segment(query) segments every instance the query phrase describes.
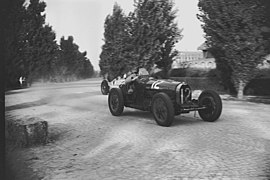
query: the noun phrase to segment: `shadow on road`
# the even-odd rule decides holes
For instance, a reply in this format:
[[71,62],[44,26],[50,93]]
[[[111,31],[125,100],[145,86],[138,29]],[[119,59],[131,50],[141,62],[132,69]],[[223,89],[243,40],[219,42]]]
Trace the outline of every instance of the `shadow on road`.
[[175,116],[174,123],[171,125],[175,126],[188,125],[198,124],[205,123],[204,121],[197,117],[189,117],[178,115],[180,116]]
[[27,108],[36,106],[40,106],[43,105],[48,104],[49,100],[48,98],[44,98],[36,101],[24,103],[14,105],[10,106],[7,106],[5,109],[5,111],[10,111],[14,110]]
[[140,110],[130,111],[127,110],[126,112],[125,110],[121,116],[129,116],[139,118],[153,119],[153,115],[149,112],[141,111]]
[[[178,115],[179,116],[175,116],[174,121],[172,125],[173,126],[189,125],[205,123],[204,121],[197,117],[190,117]],[[133,111],[124,111],[122,115],[120,116],[127,116],[136,118],[141,119],[148,119],[154,122],[155,122],[154,118],[152,114],[153,113],[137,110]]]
[[[8,91],[4,93],[6,94],[4,95],[9,95],[22,93],[25,91]],[[19,89],[19,88],[18,87],[18,89]]]

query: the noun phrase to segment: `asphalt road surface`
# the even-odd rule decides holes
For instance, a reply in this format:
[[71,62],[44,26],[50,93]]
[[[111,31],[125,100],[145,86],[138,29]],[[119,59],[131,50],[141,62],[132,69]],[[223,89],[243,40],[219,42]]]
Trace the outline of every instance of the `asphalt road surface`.
[[108,96],[102,95],[100,91],[101,79],[89,79],[84,81],[56,84],[34,84],[31,88],[11,91],[5,95],[6,110],[5,112],[6,118],[17,119],[29,117],[39,117],[48,121],[50,141],[47,145],[28,148],[16,149],[7,148],[6,161],[10,170],[10,178],[22,180],[41,179],[47,180],[62,179],[86,180],[121,179],[145,179],[149,180],[156,179],[240,179],[247,180],[270,179],[270,105],[240,101],[223,100],[223,111],[219,120],[213,123],[203,121],[194,112],[175,117],[175,121],[171,127],[161,127],[156,124],[151,113],[125,108],[123,115],[118,117],[112,116],[109,110],[107,100]]

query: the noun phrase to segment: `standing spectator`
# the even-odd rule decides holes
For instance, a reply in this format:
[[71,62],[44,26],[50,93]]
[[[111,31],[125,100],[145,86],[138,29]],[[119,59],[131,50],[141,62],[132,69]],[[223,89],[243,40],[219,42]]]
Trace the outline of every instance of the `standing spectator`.
[[20,86],[22,88],[25,81],[25,77],[20,76],[22,77],[19,78]]

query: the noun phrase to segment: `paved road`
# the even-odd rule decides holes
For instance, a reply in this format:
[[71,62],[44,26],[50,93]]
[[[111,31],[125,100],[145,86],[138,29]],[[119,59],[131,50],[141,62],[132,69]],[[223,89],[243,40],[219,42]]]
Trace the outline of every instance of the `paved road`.
[[223,113],[219,120],[213,123],[202,121],[198,116],[194,117],[194,113],[177,116],[174,123],[171,127],[162,127],[157,125],[150,113],[132,109],[126,107],[121,117],[115,117],[110,114],[107,104],[107,96],[101,95],[100,90],[100,79],[92,79],[72,83],[50,84],[43,85],[39,84],[27,89],[12,91],[6,94],[6,119],[10,118],[17,119],[35,116],[48,121],[51,142],[44,146],[13,150],[9,149],[6,155],[8,164],[14,172],[12,176],[16,179],[28,180],[35,179],[49,180],[54,179],[76,179],[88,180],[111,179],[166,179],[241,179],[245,180],[270,179],[270,105],[223,100]]

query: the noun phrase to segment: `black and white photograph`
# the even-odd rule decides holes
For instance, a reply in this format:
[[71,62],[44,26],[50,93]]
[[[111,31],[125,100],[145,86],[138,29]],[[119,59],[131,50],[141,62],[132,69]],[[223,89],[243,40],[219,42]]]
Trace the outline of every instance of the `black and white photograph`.
[[7,0],[0,8],[4,20],[2,24],[2,45],[3,59],[2,63],[3,95],[1,102],[4,108],[3,117],[3,175],[0,179],[9,180],[270,180],[270,0]]

